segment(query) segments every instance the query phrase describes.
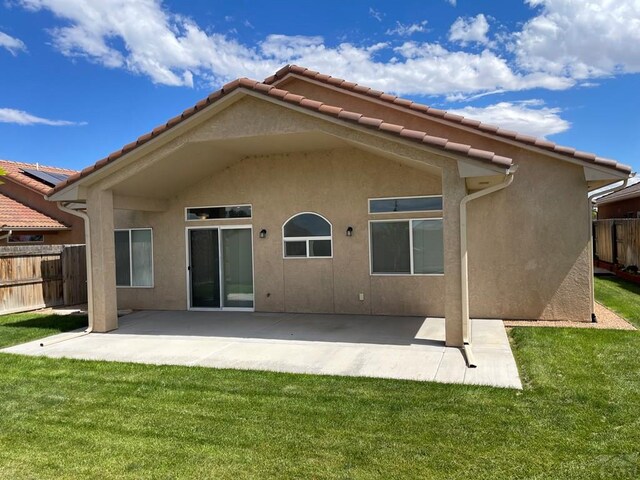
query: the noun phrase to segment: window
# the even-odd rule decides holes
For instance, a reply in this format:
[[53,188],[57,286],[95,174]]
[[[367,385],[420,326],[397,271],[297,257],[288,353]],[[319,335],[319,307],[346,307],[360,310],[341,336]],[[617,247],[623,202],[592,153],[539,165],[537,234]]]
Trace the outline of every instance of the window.
[[40,234],[11,234],[6,241],[9,243],[43,243],[44,239],[44,235]]
[[247,218],[251,218],[252,214],[251,205],[234,205],[230,206],[218,206],[208,207],[186,208],[186,220],[190,221],[195,220],[211,220],[224,219]]
[[131,229],[129,230],[115,230],[115,237],[116,282],[118,287],[153,287],[153,281],[152,236],[152,229]]
[[442,211],[442,196],[422,196],[418,197],[384,198],[369,200],[369,211],[371,214],[380,213],[414,212],[437,211]]
[[312,213],[302,213],[293,217],[286,222],[283,227],[284,246],[284,257],[291,258],[328,257],[332,257],[332,251],[331,224],[320,215]]
[[443,219],[412,219],[408,220],[378,221],[370,221],[371,274],[408,274],[412,275],[439,274],[444,273],[443,244]]

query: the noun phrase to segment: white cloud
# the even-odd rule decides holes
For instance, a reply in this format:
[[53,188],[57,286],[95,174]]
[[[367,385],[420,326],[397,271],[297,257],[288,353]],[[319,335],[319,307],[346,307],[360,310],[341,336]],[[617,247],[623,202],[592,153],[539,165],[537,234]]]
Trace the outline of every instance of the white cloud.
[[385,33],[388,35],[411,36],[415,33],[422,32],[426,31],[427,20],[420,21],[422,22],[411,24],[404,24],[398,21],[396,22],[396,26],[392,29],[388,29]]
[[640,0],[527,0],[532,7],[541,7],[540,14],[525,23],[521,32],[515,34],[513,47],[519,66],[530,71],[541,71],[556,75],[568,75],[576,79],[583,79],[621,73],[640,73],[640,19]]
[[0,32],[0,47],[7,49],[14,57],[20,52],[26,52],[27,50],[26,46],[23,41],[17,38],[11,36],[3,32]]
[[486,45],[490,43],[487,34],[489,30],[489,24],[486,18],[483,14],[478,14],[476,17],[466,18],[461,17],[457,18],[450,28],[449,35],[449,40],[459,42],[464,45],[473,42],[475,42]]
[[[404,95],[469,95],[503,90],[507,91],[541,88],[557,90],[573,87],[576,81],[568,76],[539,71],[518,71],[508,59],[493,51],[472,52],[445,49],[441,44],[408,42],[396,46],[385,43],[354,45],[348,42],[329,47],[322,37],[270,35],[253,48],[221,33],[208,33],[191,19],[167,11],[159,0],[102,0],[98,3],[79,0],[20,0],[26,8],[34,11],[46,9],[61,19],[61,25],[51,30],[54,46],[66,56],[81,56],[110,68],[122,68],[148,77],[155,83],[180,86],[192,86],[195,81],[217,85],[241,75],[259,79],[266,77],[286,63],[295,63],[365,84],[377,89]],[[396,48],[391,60],[381,61],[376,53],[384,49]],[[383,14],[371,8],[369,13],[380,20]]]
[[446,0],[449,4],[455,7],[457,3],[457,0]]
[[376,19],[377,21],[381,22],[384,15],[382,12],[378,11],[371,7],[369,9],[369,15]]
[[468,106],[461,109],[448,110],[450,112],[510,130],[539,137],[544,137],[563,132],[569,129],[571,124],[560,116],[561,110],[544,106],[544,102],[536,99],[518,102],[502,102],[484,107],[476,107]]
[[11,123],[21,125],[38,125],[36,124],[52,126],[68,126],[85,125],[87,122],[75,122],[63,120],[53,120],[40,117],[33,115],[21,110],[6,108],[0,108],[0,123]]

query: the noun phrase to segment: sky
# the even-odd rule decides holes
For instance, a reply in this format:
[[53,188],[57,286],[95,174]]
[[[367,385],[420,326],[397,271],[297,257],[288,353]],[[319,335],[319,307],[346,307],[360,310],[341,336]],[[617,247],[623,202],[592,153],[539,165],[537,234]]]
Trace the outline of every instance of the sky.
[[541,137],[640,168],[640,0],[527,0],[307,1],[193,0],[189,1],[131,0],[0,0],[0,158],[80,169],[91,164],[161,124],[232,79],[246,77],[262,80],[289,62],[502,127]]

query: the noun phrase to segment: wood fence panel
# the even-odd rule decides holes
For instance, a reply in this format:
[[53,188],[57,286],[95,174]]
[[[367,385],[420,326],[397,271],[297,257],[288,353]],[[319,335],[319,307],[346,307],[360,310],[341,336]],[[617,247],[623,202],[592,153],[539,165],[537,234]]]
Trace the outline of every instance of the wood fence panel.
[[617,258],[617,263],[627,266],[639,266],[640,252],[640,219],[620,219],[615,221],[616,250]]
[[613,230],[614,220],[608,220],[599,220],[594,222],[595,246],[595,252],[598,259],[611,263],[615,263],[614,255],[613,234]]
[[640,219],[608,219],[606,220],[599,220],[594,222],[595,247],[595,253],[598,259],[614,264],[620,264],[624,266],[640,266]]
[[63,296],[65,305],[75,305],[87,302],[87,282],[86,259],[86,247],[83,245],[69,246],[64,249],[61,255],[63,279]]
[[[47,307],[64,305],[66,297],[74,303],[86,303],[86,265],[84,255],[84,246],[14,246],[0,248],[0,314],[24,311]],[[64,253],[68,248],[70,253]]]

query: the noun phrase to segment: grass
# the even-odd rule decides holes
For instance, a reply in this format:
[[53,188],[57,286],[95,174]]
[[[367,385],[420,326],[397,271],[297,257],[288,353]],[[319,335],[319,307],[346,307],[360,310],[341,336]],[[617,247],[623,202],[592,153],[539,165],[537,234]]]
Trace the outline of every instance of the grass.
[[38,339],[47,336],[83,327],[87,325],[87,317],[84,315],[46,315],[30,313],[20,313],[0,316],[0,348]]
[[524,391],[391,380],[316,376],[37,358],[0,354],[0,478],[234,478],[399,478],[498,479],[504,478],[551,479],[638,478],[640,470],[640,332],[628,331],[534,328],[521,327],[510,332],[525,387]]
[[613,276],[595,277],[595,292],[596,300],[617,313],[640,329],[640,285],[629,282]]

